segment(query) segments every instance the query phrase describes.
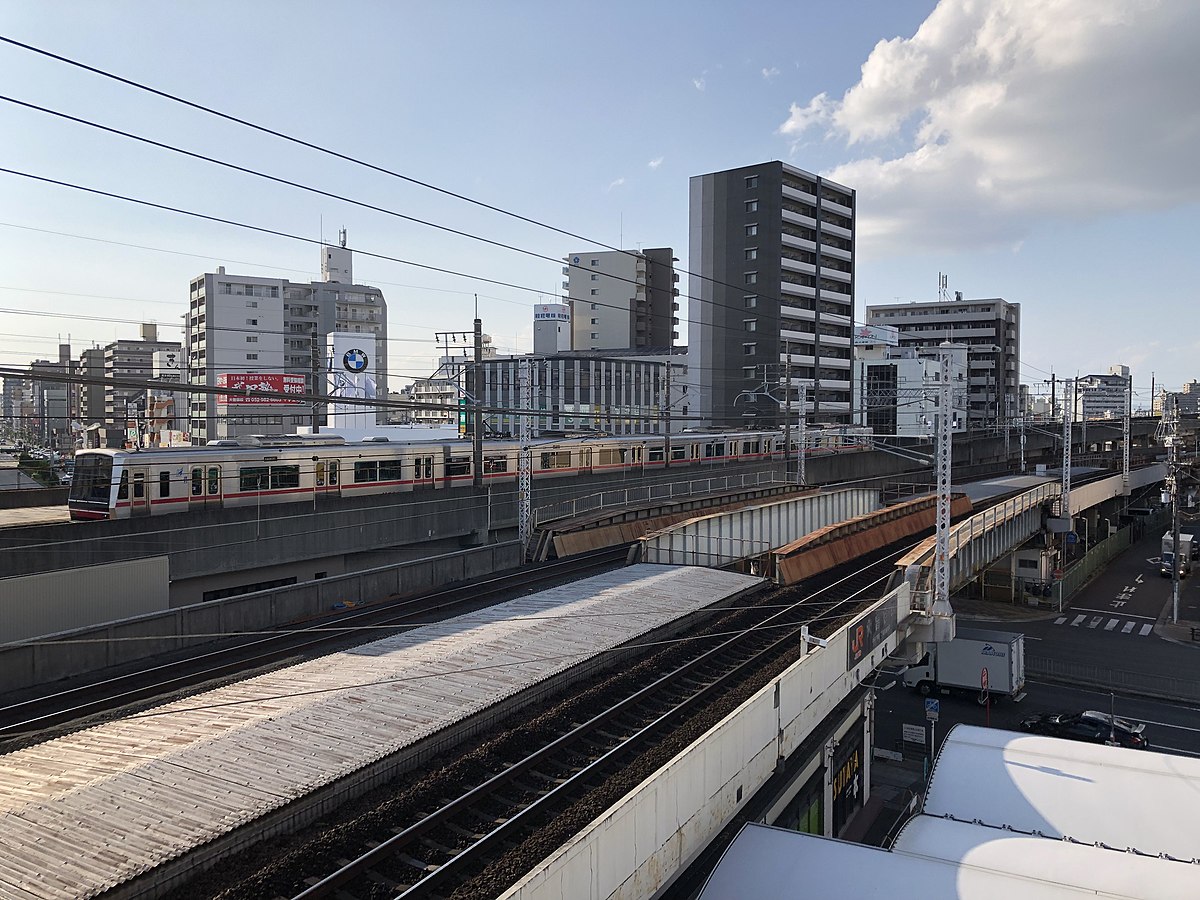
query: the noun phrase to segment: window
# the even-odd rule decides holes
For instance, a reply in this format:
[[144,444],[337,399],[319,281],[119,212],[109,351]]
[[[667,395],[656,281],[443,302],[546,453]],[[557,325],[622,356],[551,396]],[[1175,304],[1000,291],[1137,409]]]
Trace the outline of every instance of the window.
[[431,480],[433,477],[433,457],[419,457],[415,461],[414,477],[418,479]]
[[600,449],[598,452],[598,465],[618,465],[626,463],[627,450],[624,448],[616,448],[614,449]]
[[599,304],[595,303],[591,303],[589,308],[593,311],[597,310]]
[[378,481],[378,465],[377,461],[356,461],[354,464],[354,483],[365,483]]
[[291,489],[300,487],[300,469],[299,465],[270,466],[270,485],[273,490]]
[[484,460],[483,470],[485,474],[494,473],[502,473],[508,471],[508,461],[506,457],[502,456],[486,456]]
[[171,480],[169,471],[163,471],[159,473],[159,491],[160,497],[169,497]]
[[446,464],[446,476],[469,476],[471,473],[471,461],[469,457],[451,457]]
[[201,496],[203,493],[203,472],[202,468],[193,468],[191,472],[191,496]]
[[757,248],[747,248],[745,251],[745,259],[748,261],[757,259]]
[[325,484],[326,463],[322,461],[316,464],[315,471],[315,485],[322,488]]
[[[591,289],[590,292],[590,296],[594,296],[598,295],[598,289]],[[595,304],[592,304],[593,308],[595,308]]]
[[755,308],[757,304],[757,295],[744,295],[744,306],[748,309]]
[[758,177],[756,174],[751,176],[745,176],[745,187],[748,189],[752,189],[758,187]]
[[557,451],[555,452],[544,452],[540,454],[541,469],[546,469],[569,468],[571,464],[571,455],[570,451]]
[[648,454],[647,458],[649,463],[663,462],[665,459],[665,448],[661,447],[650,447],[648,450]]
[[743,367],[743,374],[745,378],[750,379],[754,379],[756,375],[756,367]]
[[338,483],[338,471],[339,465],[338,461],[334,460],[328,463],[328,484],[335,487]]
[[134,498],[145,499],[145,477],[144,473],[135,473],[133,479],[133,494]]
[[208,495],[218,495],[220,492],[220,471],[219,467],[209,467],[207,470],[207,491]]
[[745,236],[756,236],[758,233],[758,224],[747,224],[745,227]]
[[744,330],[748,332],[755,332],[757,329],[757,319],[743,319]]
[[256,360],[259,358],[257,353],[246,353],[246,360]]
[[258,319],[251,319],[246,319],[246,324],[252,326],[258,326]]
[[595,281],[597,281],[599,277],[597,273],[591,273],[590,278],[590,280]]
[[246,336],[246,342],[251,343],[258,343],[258,336]]
[[403,479],[403,467],[401,459],[388,459],[379,461],[379,481],[399,481]]
[[756,343],[744,343],[743,345],[744,355],[749,356],[756,355]]
[[590,339],[594,340],[598,340],[599,336],[597,332],[591,332],[590,335]]
[[758,200],[749,200],[745,202],[745,212],[750,213],[758,211]]
[[597,325],[598,323],[598,319],[596,318],[591,318],[590,323],[592,325]]
[[257,301],[246,301],[246,308],[257,308],[258,306]]
[[598,266],[599,260],[600,259],[594,258],[590,260],[590,265],[593,266]]
[[757,272],[746,272],[744,278],[744,284],[756,284],[757,280]]
[[270,466],[248,466],[239,469],[239,489],[243,492],[266,490],[270,482]]

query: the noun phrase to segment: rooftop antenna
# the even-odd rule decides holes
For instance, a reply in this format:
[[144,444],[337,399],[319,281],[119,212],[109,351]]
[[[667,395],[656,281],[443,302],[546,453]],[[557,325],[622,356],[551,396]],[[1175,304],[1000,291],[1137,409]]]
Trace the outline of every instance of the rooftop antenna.
[[623,247],[623,210],[620,214],[620,219],[619,234],[618,247]]
[[341,248],[345,248],[347,243],[347,229],[343,226],[339,232],[339,240]]
[[938,279],[939,286],[938,291],[938,298],[939,302],[945,302],[949,300],[948,275],[939,272]]

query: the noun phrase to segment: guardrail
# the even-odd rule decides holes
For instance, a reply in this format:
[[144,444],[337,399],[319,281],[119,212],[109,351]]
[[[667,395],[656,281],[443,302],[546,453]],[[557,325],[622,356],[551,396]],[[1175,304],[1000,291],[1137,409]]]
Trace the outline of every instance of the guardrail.
[[1047,680],[1075,685],[1084,685],[1101,689],[1135,693],[1149,697],[1190,702],[1200,701],[1200,680],[1156,673],[1155,674],[1114,669],[1104,665],[1093,665],[1033,656],[1027,656],[1026,661],[1026,678]]
[[633,486],[605,491],[535,508],[533,512],[534,526],[538,527],[551,520],[576,517],[582,514],[612,507],[689,497],[697,494],[714,493],[745,488],[793,483],[776,472],[756,472],[737,475],[715,476],[683,482],[666,482]]

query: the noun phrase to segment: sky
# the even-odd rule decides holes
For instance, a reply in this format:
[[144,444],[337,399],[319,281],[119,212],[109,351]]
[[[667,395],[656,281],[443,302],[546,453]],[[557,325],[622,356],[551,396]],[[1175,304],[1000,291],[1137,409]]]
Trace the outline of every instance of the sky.
[[[0,42],[0,169],[0,197],[0,366],[56,357],[60,340],[81,348],[137,336],[138,322],[157,322],[161,339],[179,338],[190,278],[223,264],[230,273],[318,279],[318,243],[346,227],[357,281],[382,288],[389,309],[389,371],[404,378],[430,374],[437,354],[434,332],[470,330],[475,307],[501,353],[532,349],[532,304],[558,299],[565,254],[598,247],[672,247],[688,272],[688,181],[691,176],[777,159],[832,178],[857,190],[856,321],[868,304],[936,300],[939,273],[968,298],[999,297],[1021,304],[1022,379],[1036,395],[1046,379],[1132,368],[1136,405],[1148,406],[1151,384],[1174,389],[1200,376],[1200,316],[1193,312],[1200,275],[1200,3],[1188,0],[860,0],[841,3],[771,0],[750,6],[721,2],[360,2],[27,2],[0,0],[0,35],[387,169],[408,181],[272,137],[13,45]],[[32,104],[376,207],[372,210],[154,147],[17,104]],[[32,180],[30,174],[290,235],[274,235]]]

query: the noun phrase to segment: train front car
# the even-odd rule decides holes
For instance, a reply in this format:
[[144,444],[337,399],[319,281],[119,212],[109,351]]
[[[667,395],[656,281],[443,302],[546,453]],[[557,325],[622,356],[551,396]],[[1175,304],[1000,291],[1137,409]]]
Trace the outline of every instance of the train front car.
[[114,476],[114,455],[113,451],[93,450],[83,450],[76,453],[68,501],[70,519],[77,521],[101,520],[112,518],[116,480]]

